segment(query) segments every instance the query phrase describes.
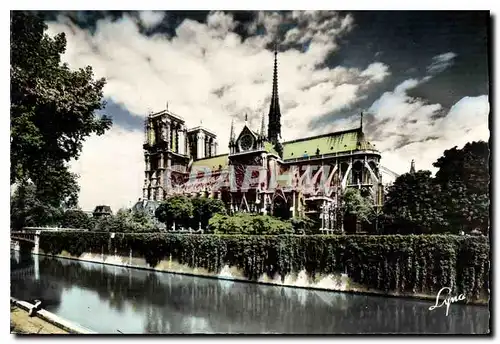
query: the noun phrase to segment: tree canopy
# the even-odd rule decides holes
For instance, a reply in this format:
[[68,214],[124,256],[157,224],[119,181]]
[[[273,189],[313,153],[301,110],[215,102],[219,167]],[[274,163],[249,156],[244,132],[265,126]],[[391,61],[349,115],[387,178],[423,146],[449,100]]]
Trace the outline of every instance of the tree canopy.
[[284,221],[275,217],[267,215],[260,215],[245,213],[237,213],[231,216],[219,214],[216,214],[210,219],[209,224],[210,229],[216,234],[234,234],[257,235],[268,235],[293,234],[294,230],[290,221]]
[[174,222],[178,225],[188,225],[190,220],[193,216],[193,205],[191,201],[188,197],[176,195],[168,198],[157,208],[155,212],[155,216],[159,221],[164,223],[169,226]]
[[157,232],[158,228],[154,225],[153,220],[149,215],[142,211],[133,211],[130,209],[123,208],[118,210],[115,215],[105,216],[94,220],[95,224],[94,230],[108,232],[130,233],[149,232]]
[[199,222],[202,228],[207,229],[210,218],[216,214],[226,215],[227,212],[226,207],[223,201],[218,199],[203,197],[191,198],[191,202],[193,205],[193,222],[197,222],[193,226],[197,228]]
[[443,155],[433,164],[438,170],[433,179],[430,171],[418,171],[414,173],[407,173],[397,178],[393,185],[389,188],[384,205],[384,214],[386,231],[402,233],[440,233],[444,232],[457,234],[461,232],[468,233],[475,230],[487,235],[489,224],[490,204],[489,185],[490,181],[489,170],[489,148],[487,142],[479,141],[468,143],[460,150],[456,147],[444,151]]
[[436,175],[436,182],[443,186],[450,182],[454,183],[457,182],[463,183],[469,193],[484,194],[489,192],[490,175],[489,166],[489,146],[485,141],[468,142],[461,150],[456,147],[444,151],[443,155],[432,165],[439,169]]
[[444,151],[443,155],[432,165],[440,169],[436,174],[436,183],[442,188],[441,201],[445,206],[445,215],[449,222],[450,230],[454,232],[462,231],[467,232],[475,230],[487,234],[489,225],[490,205],[490,200],[489,185],[490,181],[489,156],[489,147],[487,143],[483,141],[474,142],[468,143],[461,149],[454,148]]
[[70,209],[65,211],[62,215],[60,223],[61,227],[67,228],[84,229],[93,229],[94,224],[91,217],[85,213],[81,210],[77,209]]
[[401,234],[417,234],[430,233],[442,230],[447,223],[443,217],[443,206],[440,197],[440,190],[439,186],[435,184],[430,171],[418,171],[414,173],[407,173],[400,176],[396,179],[393,185],[389,187],[384,205],[384,213],[387,218],[386,221],[389,231]]
[[358,189],[354,188],[348,188],[343,195],[343,201],[344,213],[349,216],[355,216],[359,221],[369,223],[371,222],[373,215],[373,208],[372,204],[367,197],[363,197]]
[[97,117],[96,111],[104,108],[103,95],[104,79],[95,80],[90,66],[72,71],[67,64],[60,61],[66,49],[66,39],[64,33],[51,37],[45,33],[47,26],[42,19],[28,12],[12,11],[11,16],[11,62],[10,67],[11,89],[11,161],[10,178],[11,184],[21,184],[30,179],[36,187],[36,196],[40,202],[54,206],[64,204],[68,206],[76,205],[79,188],[76,180],[77,176],[68,170],[68,162],[79,157],[84,140],[92,134],[102,135],[113,124],[107,116]]
[[24,227],[43,226],[54,226],[58,225],[62,214],[61,208],[42,203],[37,197],[37,187],[31,182],[27,181],[26,183],[19,184],[11,196],[11,228],[14,230],[20,230]]

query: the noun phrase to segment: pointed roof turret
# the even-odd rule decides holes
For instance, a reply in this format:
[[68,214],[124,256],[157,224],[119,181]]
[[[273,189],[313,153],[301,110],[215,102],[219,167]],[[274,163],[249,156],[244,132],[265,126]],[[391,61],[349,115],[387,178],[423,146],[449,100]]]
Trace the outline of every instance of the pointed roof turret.
[[274,57],[273,84],[272,89],[272,94],[269,112],[268,138],[271,142],[276,144],[281,136],[281,122],[280,124],[281,116],[279,103],[278,88],[278,80],[277,57],[278,52],[277,49],[277,43],[275,44]]

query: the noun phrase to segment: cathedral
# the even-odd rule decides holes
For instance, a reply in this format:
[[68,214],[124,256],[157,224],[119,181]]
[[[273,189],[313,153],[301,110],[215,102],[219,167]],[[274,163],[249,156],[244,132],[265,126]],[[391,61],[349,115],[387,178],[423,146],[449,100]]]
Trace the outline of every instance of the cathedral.
[[236,133],[233,121],[230,127],[229,154],[218,154],[217,135],[208,128],[199,126],[188,129],[183,118],[166,109],[156,113],[150,113],[145,120],[145,141],[143,146],[146,166],[143,190],[143,202],[157,203],[172,195],[182,194],[191,197],[211,197],[223,200],[231,212],[247,212],[276,215],[285,218],[306,216],[316,221],[323,232],[329,233],[343,230],[342,195],[347,188],[358,188],[363,196],[369,198],[377,210],[383,204],[383,190],[380,160],[382,155],[367,139],[363,131],[363,117],[362,113],[359,126],[348,130],[283,142],[281,138],[281,116],[278,92],[278,76],[277,51],[275,51],[273,76],[272,95],[267,118],[268,126],[263,115],[260,130],[253,130],[246,124]]

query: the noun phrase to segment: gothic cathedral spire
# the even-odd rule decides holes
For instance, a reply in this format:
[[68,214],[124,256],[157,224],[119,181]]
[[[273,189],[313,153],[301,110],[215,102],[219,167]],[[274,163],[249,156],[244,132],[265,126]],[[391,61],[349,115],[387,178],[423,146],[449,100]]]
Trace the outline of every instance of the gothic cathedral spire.
[[413,174],[416,172],[415,166],[415,162],[412,158],[411,163],[410,172],[408,173]]
[[266,138],[265,127],[265,117],[263,113],[262,116],[261,122],[260,135],[263,140],[264,139]]
[[231,122],[230,133],[230,143],[234,142],[235,140],[234,124],[234,120],[233,118]]
[[281,116],[279,103],[278,92],[278,87],[277,54],[277,44],[275,44],[274,59],[274,67],[273,80],[272,95],[269,112],[268,133],[268,138],[273,144],[277,144],[281,136],[281,122],[280,124]]

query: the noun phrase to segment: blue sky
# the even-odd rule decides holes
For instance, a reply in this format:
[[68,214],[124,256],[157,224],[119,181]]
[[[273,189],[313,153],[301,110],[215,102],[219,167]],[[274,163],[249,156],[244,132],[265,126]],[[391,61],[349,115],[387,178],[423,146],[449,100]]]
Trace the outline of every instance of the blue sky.
[[65,31],[68,42],[67,51],[63,59],[76,69],[91,64],[96,75],[108,79],[104,91],[108,106],[104,111],[114,119],[113,129],[101,137],[92,137],[85,143],[80,159],[72,163],[72,169],[80,175],[80,204],[83,209],[91,209],[98,203],[110,204],[114,211],[140,198],[143,179],[143,119],[148,111],[159,111],[169,103],[169,109],[185,118],[189,128],[202,124],[218,134],[220,153],[227,152],[230,124],[233,118],[240,129],[247,113],[251,127],[259,128],[262,113],[267,114],[271,92],[273,59],[272,42],[279,41],[279,89],[282,114],[282,136],[287,140],[358,126],[360,110],[366,111],[366,135],[382,152],[382,165],[400,173],[408,171],[411,159],[415,159],[418,169],[432,169],[432,164],[446,149],[475,140],[489,140],[488,121],[488,12],[482,12],[201,12],[121,12],[44,12],[51,34]]

